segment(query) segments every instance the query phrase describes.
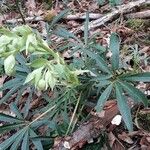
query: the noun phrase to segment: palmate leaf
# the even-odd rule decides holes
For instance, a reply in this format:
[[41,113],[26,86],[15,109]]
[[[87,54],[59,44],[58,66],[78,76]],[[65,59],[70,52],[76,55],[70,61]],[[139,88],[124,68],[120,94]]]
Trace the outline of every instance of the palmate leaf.
[[120,77],[120,79],[126,80],[129,81],[137,81],[146,82],[150,82],[150,72],[144,72],[144,73],[130,74],[126,74]]
[[29,131],[27,130],[24,136],[21,147],[21,150],[29,150]]
[[101,88],[106,86],[107,85],[111,84],[111,81],[107,80],[102,80],[100,81],[99,82],[99,83],[95,85],[96,87]]
[[23,109],[23,117],[26,118],[29,112],[30,107],[30,103],[32,99],[33,93],[33,89],[31,89],[29,94],[26,100],[25,105]]
[[20,123],[24,122],[24,120],[16,118],[17,117],[13,117],[2,113],[0,113],[0,121],[10,122],[11,123],[15,122],[16,123]]
[[0,105],[1,104],[9,99],[9,97],[13,95],[22,85],[24,83],[17,83],[19,84],[15,84],[13,88],[8,92],[7,93],[0,101]]
[[27,129],[28,128],[24,128],[20,130],[9,138],[0,144],[0,150],[5,150],[14,142],[15,142],[17,137],[19,136],[20,138],[19,139],[22,137],[20,135],[24,134],[22,135],[24,135]]
[[34,68],[39,68],[47,64],[48,62],[48,60],[43,58],[39,58],[33,61],[31,61],[33,62],[29,65]]
[[[54,33],[59,36],[67,39],[72,38],[76,40],[80,43],[82,43],[80,39],[78,39],[75,35],[64,28],[60,27],[54,32]],[[77,44],[76,45],[77,47]]]
[[126,97],[123,95],[123,91],[122,88],[119,83],[115,83],[115,87],[117,100],[117,104],[120,112],[127,127],[129,131],[133,131],[133,127],[131,113],[130,109],[127,103]]
[[12,110],[14,114],[15,113],[18,119],[23,119],[23,117],[20,112],[15,103],[11,103],[10,106],[11,112]]
[[119,56],[120,42],[120,38],[118,34],[116,33],[112,33],[110,37],[110,43],[109,47],[112,53],[111,63],[112,65],[113,70],[115,70],[119,68]]
[[[43,150],[43,146],[42,145],[41,140],[33,140],[31,139],[37,150]],[[30,130],[30,134],[31,138],[37,137],[38,136],[31,128]]]
[[83,51],[90,57],[95,60],[99,68],[103,71],[107,73],[111,74],[111,71],[110,71],[108,66],[104,59],[100,56],[88,50]]
[[17,62],[18,62],[15,67],[17,73],[17,71],[18,71],[26,73],[29,73],[30,71],[30,69],[27,65],[27,61],[29,60],[22,55],[21,54],[17,54],[16,57],[15,57]]
[[54,18],[51,23],[50,25],[50,29],[51,28],[61,19],[68,13],[69,9],[65,9],[64,11],[60,11],[62,12],[55,17]]
[[16,129],[25,125],[25,123],[14,123],[12,124],[0,126],[0,134],[3,134],[11,130],[12,130]]
[[2,87],[0,87],[0,91],[8,89],[12,89],[15,85],[21,82],[23,83],[22,78],[15,78],[13,79],[8,81],[4,83]]
[[99,75],[93,80],[104,81],[111,78],[113,76],[111,75],[106,75],[100,74],[102,75]]
[[142,102],[146,107],[148,104],[148,100],[145,95],[145,94],[141,92],[141,91],[130,84],[126,82],[122,81],[120,81],[120,84],[123,89],[133,98],[134,101],[135,99],[135,102]]
[[112,86],[113,88],[112,84],[110,84],[101,95],[98,100],[96,107],[95,106],[96,111],[100,112],[102,109],[105,103],[109,97],[110,94],[112,90]]
[[[39,150],[43,150],[43,147],[41,142],[41,138],[37,138],[38,137],[39,137],[34,131],[31,127],[30,129],[29,126],[26,126],[22,129],[21,129],[13,135],[6,140],[0,144],[0,150],[6,150],[8,148],[11,150],[17,150],[19,146],[21,146],[21,150],[29,150],[29,138],[35,146],[36,149]],[[0,127],[0,133],[5,133],[2,131],[7,130],[7,132],[11,130],[19,128],[25,125],[26,124],[20,123],[18,124],[13,124],[7,125]],[[35,139],[36,137],[37,139]]]
[[24,135],[26,132],[26,130],[29,128],[24,128],[22,132],[17,136],[13,144],[11,145],[10,150],[17,150],[20,144],[23,139]]

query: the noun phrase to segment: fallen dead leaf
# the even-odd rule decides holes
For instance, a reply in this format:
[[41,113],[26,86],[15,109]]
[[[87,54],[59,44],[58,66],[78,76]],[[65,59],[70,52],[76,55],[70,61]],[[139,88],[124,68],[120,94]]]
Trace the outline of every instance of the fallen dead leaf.
[[142,147],[146,147],[147,149],[148,150],[149,150],[150,146],[150,142],[149,139],[150,137],[148,136],[143,136],[140,141],[141,148]]
[[129,144],[133,144],[133,140],[129,137],[129,135],[124,132],[121,133],[123,134],[118,134],[118,138],[125,142]]
[[122,144],[115,136],[111,131],[108,135],[109,141],[110,146],[112,150],[125,150],[125,148]]

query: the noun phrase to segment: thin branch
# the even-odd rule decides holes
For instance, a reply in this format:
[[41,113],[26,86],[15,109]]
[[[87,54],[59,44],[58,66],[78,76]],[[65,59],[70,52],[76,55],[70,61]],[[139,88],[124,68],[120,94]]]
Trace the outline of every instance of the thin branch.
[[[83,14],[68,15],[63,19],[70,20],[82,20],[86,19],[86,17],[85,13],[81,13]],[[44,17],[42,16],[37,16],[33,17],[30,17],[24,18],[25,20],[25,22],[29,22],[34,21],[38,22],[39,21],[44,21]],[[93,19],[94,20],[99,18],[103,16],[102,14],[92,13],[89,14],[89,19]],[[23,20],[22,18],[20,19],[21,18],[17,19],[5,20],[6,24],[7,23],[13,24],[19,22],[23,22]]]
[[[117,16],[121,14],[125,14],[131,12],[132,9],[136,7],[138,7],[145,4],[150,4],[150,0],[140,0],[136,1],[127,3],[129,4],[124,4],[120,6],[117,7],[117,9],[113,9],[115,10],[102,17],[94,21],[91,21],[89,24],[89,29],[93,29],[97,27],[99,27],[103,25],[109,21],[111,21]],[[82,26],[76,31],[84,31],[84,26]]]
[[19,0],[15,0],[16,6],[21,16],[23,23],[26,24],[26,22],[22,12],[19,5]]
[[125,16],[128,18],[130,18],[139,19],[137,18],[141,19],[145,19],[150,18],[150,10],[147,10],[139,12],[128,14]]

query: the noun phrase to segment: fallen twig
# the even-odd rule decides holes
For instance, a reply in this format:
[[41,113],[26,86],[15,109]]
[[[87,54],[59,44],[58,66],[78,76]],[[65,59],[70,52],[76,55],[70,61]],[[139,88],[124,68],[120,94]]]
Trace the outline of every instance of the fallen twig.
[[[150,0],[140,0],[136,1],[127,3],[129,4],[124,4],[120,6],[116,7],[118,8],[113,10],[115,11],[109,13],[106,15],[94,21],[91,21],[89,24],[89,30],[92,29],[97,28],[95,27],[99,27],[103,25],[107,22],[110,21],[120,14],[125,14],[130,12],[133,8],[138,7],[144,4],[150,4]],[[81,26],[77,31],[81,30],[82,31],[84,30],[84,26]]]
[[127,16],[125,17],[130,18],[133,19],[131,18],[138,19],[146,19],[150,18],[150,10],[144,10],[146,11],[138,12],[125,15]]
[[[70,20],[74,20],[83,19],[83,21],[86,17],[85,13],[81,13],[83,14],[69,15],[68,14],[65,18],[65,19]],[[36,21],[36,22],[40,21],[44,21],[44,17],[42,16],[36,16],[34,17],[29,17],[25,18],[26,23],[27,22]],[[90,13],[89,16],[90,19],[97,19],[103,16],[102,14],[94,13]],[[14,24],[18,22],[22,22],[23,20],[19,18],[20,19],[17,19],[5,20],[5,24],[6,23]]]
[[[39,17],[36,16],[34,17],[29,17],[25,18],[26,23],[27,22],[36,21],[37,22],[38,21],[42,21],[45,19],[41,16],[37,16]],[[20,22],[22,22],[22,19],[18,18],[20,19],[12,19],[3,21],[6,23],[13,24]]]
[[[86,14],[84,13],[80,13],[82,14],[70,15],[66,16],[66,18],[64,19],[71,20],[75,20],[82,19],[86,19]],[[102,14],[96,13],[89,13],[89,19],[97,19],[103,16]]]

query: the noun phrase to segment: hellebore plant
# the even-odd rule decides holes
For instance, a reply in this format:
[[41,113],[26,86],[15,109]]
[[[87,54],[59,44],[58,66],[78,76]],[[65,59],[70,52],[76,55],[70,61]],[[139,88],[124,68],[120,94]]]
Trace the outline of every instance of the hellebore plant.
[[15,72],[15,66],[17,62],[16,62],[15,58],[18,53],[23,53],[23,55],[25,50],[25,55],[27,55],[30,53],[34,56],[35,56],[39,57],[26,64],[35,69],[30,73],[29,73],[25,80],[24,84],[29,83],[30,83],[34,84],[37,89],[40,90],[46,90],[50,87],[52,91],[56,84],[57,85],[71,86],[78,85],[79,83],[77,76],[75,72],[70,70],[58,53],[54,52],[48,45],[39,35],[38,33],[33,32],[31,28],[26,25],[22,25],[24,26],[18,26],[11,30],[11,31],[5,28],[0,27],[0,56],[4,61],[4,67],[5,73],[9,76],[13,75]]

